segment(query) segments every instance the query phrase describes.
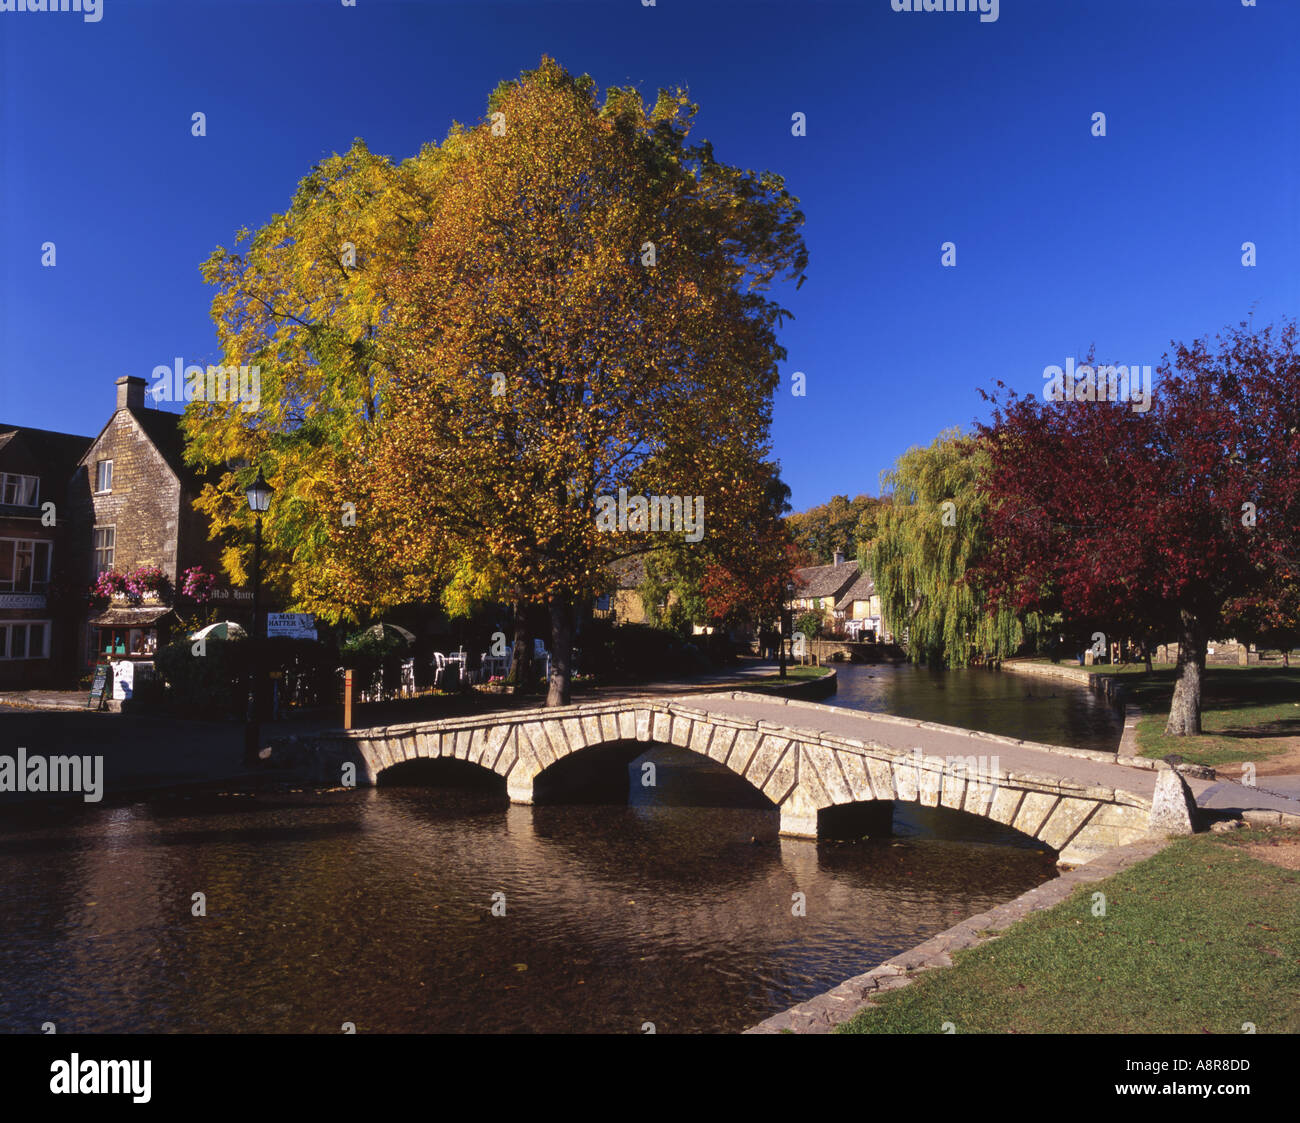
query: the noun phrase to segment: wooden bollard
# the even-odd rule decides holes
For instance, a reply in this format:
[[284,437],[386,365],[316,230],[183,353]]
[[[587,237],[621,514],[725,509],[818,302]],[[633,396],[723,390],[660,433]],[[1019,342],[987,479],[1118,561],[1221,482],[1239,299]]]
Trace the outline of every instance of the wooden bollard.
[[343,724],[344,729],[352,729],[353,671],[349,668],[345,673],[344,719]]

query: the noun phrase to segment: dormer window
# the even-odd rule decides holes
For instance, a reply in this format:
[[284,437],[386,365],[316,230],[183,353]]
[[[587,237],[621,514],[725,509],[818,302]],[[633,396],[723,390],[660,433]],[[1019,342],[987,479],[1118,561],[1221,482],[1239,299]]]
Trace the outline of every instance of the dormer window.
[[106,493],[112,491],[112,478],[113,460],[99,460],[96,465],[96,493]]
[[11,474],[2,474],[0,478],[0,503],[17,506],[32,507],[38,506],[39,486],[39,478],[34,476]]

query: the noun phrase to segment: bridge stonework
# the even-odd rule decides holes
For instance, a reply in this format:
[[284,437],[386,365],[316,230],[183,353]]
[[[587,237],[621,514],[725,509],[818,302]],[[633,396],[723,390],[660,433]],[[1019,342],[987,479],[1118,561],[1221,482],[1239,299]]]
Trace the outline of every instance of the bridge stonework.
[[817,730],[815,712],[826,707],[790,701],[786,710],[791,722],[780,724],[709,709],[710,698],[773,704],[769,697],[732,693],[679,699],[625,699],[314,735],[310,751],[320,777],[337,780],[342,763],[354,763],[358,782],[373,783],[385,770],[414,759],[456,758],[502,775],[512,802],[533,803],[535,779],[558,761],[588,748],[630,742],[678,746],[710,758],[746,780],[779,808],[782,835],[816,838],[819,810],[849,803],[892,800],[962,811],[1003,823],[1057,851],[1061,864],[1079,865],[1110,849],[1148,837],[1152,798],[1133,792],[1077,783],[1064,776],[1002,769],[992,771],[953,764],[951,759]]

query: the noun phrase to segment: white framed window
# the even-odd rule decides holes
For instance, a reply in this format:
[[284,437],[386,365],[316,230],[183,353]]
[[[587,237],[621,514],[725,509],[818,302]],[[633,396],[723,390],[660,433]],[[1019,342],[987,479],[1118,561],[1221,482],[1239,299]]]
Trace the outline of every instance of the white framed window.
[[96,462],[96,484],[95,489],[96,493],[104,493],[111,492],[112,486],[113,460],[107,459]]
[[52,554],[52,542],[41,540],[15,539],[0,539],[0,593],[44,593],[48,591]]
[[8,661],[24,659],[43,659],[49,657],[50,621],[0,621],[0,661]]
[[96,578],[103,573],[112,570],[114,562],[115,546],[115,526],[94,528],[94,574]]
[[39,477],[7,473],[0,475],[0,503],[28,507],[35,507],[39,505]]

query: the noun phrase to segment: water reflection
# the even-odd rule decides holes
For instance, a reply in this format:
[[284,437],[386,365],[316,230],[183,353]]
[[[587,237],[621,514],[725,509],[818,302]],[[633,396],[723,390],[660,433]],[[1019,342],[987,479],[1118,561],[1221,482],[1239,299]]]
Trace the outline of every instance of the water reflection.
[[844,665],[837,666],[838,692],[827,700],[827,704],[903,716],[1039,742],[1115,752],[1124,726],[1119,713],[1105,698],[1084,687],[1057,680],[978,668],[956,671],[942,671],[908,665]]
[[[1050,860],[1029,850],[936,840],[899,839],[842,846],[772,838],[775,811],[659,805],[519,807],[489,793],[412,788],[140,803],[112,814],[84,811],[51,825],[6,823],[0,841],[0,906],[8,937],[0,951],[0,1028],[32,1031],[50,1019],[64,1032],[335,1032],[349,1020],[361,1031],[636,1031],[648,1019],[662,1032],[737,1030],[914,944],[939,929],[1053,876]],[[806,894],[807,916],[791,915],[794,893]],[[194,892],[205,893],[207,916],[192,916]],[[506,916],[492,916],[493,893],[504,893]]]

